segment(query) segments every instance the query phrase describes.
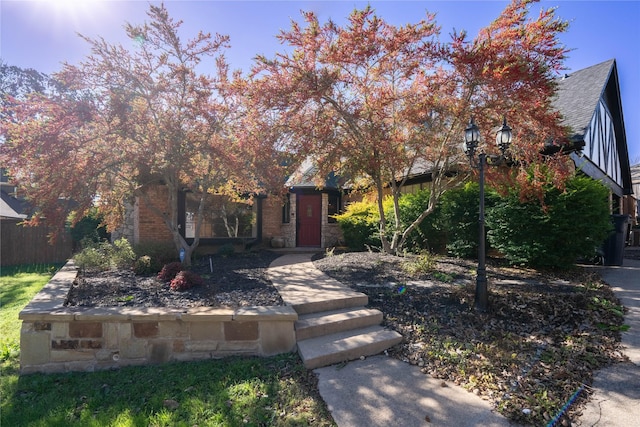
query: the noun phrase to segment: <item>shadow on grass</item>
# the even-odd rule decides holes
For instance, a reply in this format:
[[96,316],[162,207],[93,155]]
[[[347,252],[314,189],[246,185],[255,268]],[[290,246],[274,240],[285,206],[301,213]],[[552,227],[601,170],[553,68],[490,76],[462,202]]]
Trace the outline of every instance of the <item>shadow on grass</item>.
[[21,376],[5,394],[2,409],[2,425],[21,426],[102,426],[123,425],[140,426],[155,425],[159,426],[202,425],[245,426],[333,425],[331,418],[316,392],[313,374],[305,370],[297,355],[289,354],[270,358],[239,358],[139,367],[127,367],[114,371],[45,375],[37,374]]

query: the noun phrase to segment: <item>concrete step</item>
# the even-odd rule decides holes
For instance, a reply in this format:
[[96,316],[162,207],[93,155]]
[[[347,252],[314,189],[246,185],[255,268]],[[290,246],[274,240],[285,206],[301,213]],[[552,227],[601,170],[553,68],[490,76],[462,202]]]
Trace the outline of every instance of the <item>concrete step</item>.
[[339,310],[300,315],[295,324],[296,338],[298,341],[344,331],[378,325],[383,321],[383,314],[380,310],[360,308],[347,308]]
[[287,300],[287,298],[283,297],[286,303],[290,304],[299,315],[338,310],[347,308],[362,307],[368,304],[368,299],[367,295],[359,292],[349,291],[336,292],[318,293],[314,294],[310,292],[304,299],[299,297],[294,300]]
[[306,368],[313,369],[360,358],[362,356],[368,356],[377,354],[402,341],[402,336],[394,331],[385,329],[380,326],[371,326],[369,327],[298,341],[298,351]]

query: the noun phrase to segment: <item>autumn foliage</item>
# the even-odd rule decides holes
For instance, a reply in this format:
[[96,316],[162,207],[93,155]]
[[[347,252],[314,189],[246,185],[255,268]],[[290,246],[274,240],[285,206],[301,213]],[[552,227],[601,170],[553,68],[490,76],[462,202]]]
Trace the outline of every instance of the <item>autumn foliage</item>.
[[[190,245],[181,235],[178,222],[178,193],[183,191],[198,195],[196,237],[201,216],[215,194],[233,198],[283,188],[284,176],[307,158],[317,165],[319,186],[329,172],[337,173],[353,188],[377,193],[382,248],[394,254],[402,248],[409,234],[432,212],[442,194],[467,179],[472,170],[460,147],[465,126],[473,115],[487,144],[483,149],[492,153],[492,130],[506,116],[516,135],[510,153],[513,169],[491,170],[488,179],[518,188],[523,198],[535,197],[549,182],[561,188],[571,169],[566,157],[541,155],[547,145],[565,146],[565,133],[551,104],[555,91],[554,79],[561,69],[567,49],[557,40],[568,24],[556,18],[552,8],[531,17],[532,0],[515,0],[471,41],[463,31],[444,40],[434,14],[427,13],[418,23],[395,26],[380,18],[371,7],[353,11],[343,27],[330,20],[322,23],[313,12],[303,12],[303,23],[294,22],[277,36],[287,49],[271,58],[259,55],[249,76],[230,72],[222,52],[228,46],[228,37],[201,33],[186,42],[180,38],[180,23],[170,18],[164,6],[149,6],[149,24],[124,26],[134,49],[86,37],[93,53],[78,65],[67,65],[55,76],[69,91],[64,95],[34,97],[10,105],[13,122],[3,124],[3,158],[18,182],[48,219],[62,223],[70,207],[82,214],[96,203],[112,229],[123,221],[124,207],[136,197],[162,218],[178,249],[185,249],[187,263],[199,240],[197,236]],[[424,210],[407,227],[401,227],[398,200],[407,179],[418,174],[430,175],[430,197]],[[157,183],[168,187],[166,208],[154,205],[144,190]],[[390,228],[383,213],[382,196],[391,193],[395,210]],[[213,74],[200,73],[206,66]]]
[[[499,173],[513,175],[512,184],[519,182],[523,192],[534,192],[550,179],[560,185],[570,171],[564,158],[542,158],[541,151],[546,143],[564,144],[564,133],[551,106],[555,88],[554,79],[561,68],[566,51],[557,38],[567,24],[555,18],[553,10],[542,11],[536,19],[529,16],[530,1],[515,0],[471,42],[464,33],[453,33],[450,42],[443,42],[434,15],[428,14],[416,24],[395,26],[383,21],[370,7],[352,12],[345,27],[330,21],[322,24],[313,12],[303,13],[304,24],[293,21],[290,30],[280,32],[279,38],[291,53],[279,53],[273,58],[259,57],[253,72],[254,99],[260,99],[262,108],[280,118],[280,126],[289,137],[289,150],[313,159],[321,172],[318,179],[335,170],[351,180],[349,184],[375,190],[379,206],[381,243],[386,252],[396,252],[402,247],[409,233],[432,211],[443,192],[461,182],[469,166],[460,149],[463,132],[470,116],[475,116],[487,141],[493,141],[491,131],[506,115],[516,134],[511,158],[519,168]],[[408,177],[425,172],[431,176],[430,198],[424,211],[406,228],[400,228],[398,198]],[[382,205],[383,195],[391,192],[394,200],[394,225],[387,228]],[[387,236],[387,229],[397,230]]]
[[[170,18],[164,6],[151,6],[147,12],[151,22],[140,25],[126,24],[125,30],[134,47],[130,49],[99,39],[84,38],[91,47],[91,55],[78,65],[67,65],[54,77],[64,84],[70,95],[54,96],[35,95],[12,107],[13,122],[3,124],[3,156],[14,177],[26,194],[41,209],[33,221],[44,215],[51,222],[63,223],[70,209],[76,210],[78,219],[96,203],[111,230],[122,223],[126,205],[131,204],[136,197],[161,218],[173,237],[176,249],[185,249],[185,263],[189,264],[191,253],[199,243],[198,234],[202,213],[215,194],[235,198],[259,191],[268,174],[252,164],[258,155],[274,158],[264,145],[258,149],[239,139],[236,130],[240,128],[241,96],[233,91],[228,66],[221,51],[228,46],[228,37],[201,33],[186,42],[180,38],[180,23]],[[178,192],[190,192],[198,196],[196,237],[190,245],[180,233],[178,221]],[[158,206],[148,196],[146,188],[159,184],[167,186],[166,202]],[[215,70],[212,75],[201,73],[203,69]]]

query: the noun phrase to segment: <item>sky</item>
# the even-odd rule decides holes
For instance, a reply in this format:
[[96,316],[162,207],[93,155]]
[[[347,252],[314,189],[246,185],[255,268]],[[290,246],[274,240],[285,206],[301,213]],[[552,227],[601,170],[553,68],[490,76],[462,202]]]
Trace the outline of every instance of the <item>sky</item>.
[[[441,41],[454,31],[466,30],[471,39],[500,14],[509,2],[500,0],[458,1],[454,0],[400,1],[228,1],[206,0],[164,0],[171,17],[184,21],[181,31],[182,38],[192,38],[199,31],[222,34],[230,36],[231,48],[224,53],[233,68],[248,72],[257,53],[270,57],[285,49],[274,36],[290,27],[292,20],[302,22],[300,11],[315,11],[322,22],[331,19],[340,25],[352,10],[370,4],[381,18],[396,25],[418,22],[428,11],[436,14],[436,21],[442,28]],[[62,63],[76,64],[89,54],[89,45],[78,34],[94,38],[101,37],[111,43],[121,43],[126,47],[133,47],[122,30],[125,23],[140,24],[148,20],[146,13],[149,3],[160,4],[156,1],[138,0],[0,0],[0,59],[5,63],[50,74],[60,70]],[[565,63],[568,73],[615,58],[617,62],[624,120],[631,164],[640,163],[640,0],[616,1],[596,1],[544,0],[532,6],[533,17],[543,8],[556,7],[556,15],[570,24],[568,31],[560,36],[560,40],[570,51]]]

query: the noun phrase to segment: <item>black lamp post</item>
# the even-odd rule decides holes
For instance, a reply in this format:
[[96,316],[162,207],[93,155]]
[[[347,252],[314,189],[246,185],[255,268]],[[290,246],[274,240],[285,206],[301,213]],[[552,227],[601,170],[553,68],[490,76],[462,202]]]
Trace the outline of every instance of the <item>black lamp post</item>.
[[504,117],[502,127],[496,132],[496,142],[502,154],[496,156],[488,156],[484,151],[480,151],[476,160],[475,156],[480,139],[480,130],[471,117],[470,123],[465,130],[465,136],[463,146],[464,152],[469,158],[471,166],[479,170],[479,189],[480,193],[479,210],[479,233],[478,256],[478,268],[476,281],[475,302],[475,309],[485,313],[488,309],[488,298],[486,268],[485,263],[486,258],[485,233],[485,199],[484,186],[485,178],[484,173],[485,165],[499,165],[504,161],[506,150],[510,147],[512,136],[512,129],[506,124],[506,119]]

